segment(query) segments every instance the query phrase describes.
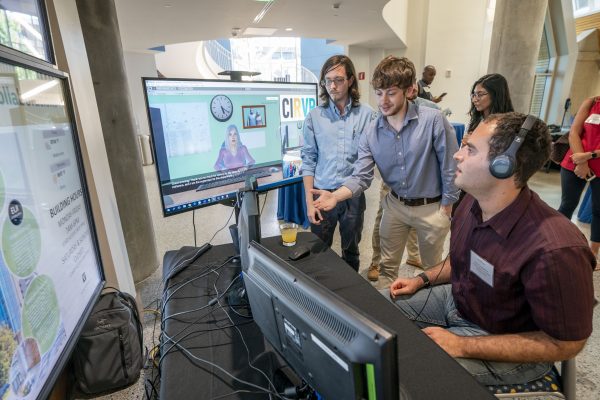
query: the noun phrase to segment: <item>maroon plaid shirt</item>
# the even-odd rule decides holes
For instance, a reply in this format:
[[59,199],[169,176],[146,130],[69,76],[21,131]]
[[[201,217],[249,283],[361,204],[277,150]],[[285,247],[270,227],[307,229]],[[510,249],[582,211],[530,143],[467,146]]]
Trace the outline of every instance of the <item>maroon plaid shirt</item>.
[[[468,194],[458,208],[452,223],[450,253],[452,269],[451,280],[454,299],[461,316],[493,334],[514,333],[540,330],[559,340],[573,341],[587,338],[592,333],[592,313],[594,298],[592,276],[595,260],[584,236],[575,225],[541,200],[537,194],[525,187],[513,203],[486,222],[482,222],[482,213],[478,202]],[[494,266],[492,288],[470,270],[471,262],[471,250]]]

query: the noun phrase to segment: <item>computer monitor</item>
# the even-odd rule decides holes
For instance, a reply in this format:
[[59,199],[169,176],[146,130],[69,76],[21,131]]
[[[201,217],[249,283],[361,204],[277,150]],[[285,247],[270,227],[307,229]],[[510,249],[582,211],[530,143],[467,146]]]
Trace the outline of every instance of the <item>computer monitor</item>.
[[396,335],[378,322],[363,314],[350,304],[256,242],[251,242],[249,250],[250,264],[243,276],[254,320],[260,328],[264,336],[294,370],[303,379],[325,399],[362,399],[397,400],[399,391],[397,370]]
[[299,149],[301,142],[302,125],[308,112],[317,105],[317,86],[313,83],[262,82],[248,81],[198,80],[143,78],[143,82],[164,215],[168,216],[235,198],[238,189],[243,188],[246,177],[253,176],[257,178],[259,192],[301,180]]

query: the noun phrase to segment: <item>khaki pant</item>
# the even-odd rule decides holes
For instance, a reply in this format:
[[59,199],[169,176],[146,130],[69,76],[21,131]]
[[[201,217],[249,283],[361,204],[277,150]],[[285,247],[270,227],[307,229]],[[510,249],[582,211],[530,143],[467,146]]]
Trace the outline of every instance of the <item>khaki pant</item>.
[[[372,237],[372,260],[370,265],[379,265],[381,260],[380,243],[380,238],[379,231],[383,212],[382,205],[383,200],[390,190],[388,186],[382,182],[380,192],[380,199],[379,206],[374,225]],[[411,228],[409,234],[406,246],[408,254],[407,260],[420,261],[420,257],[417,239],[417,234],[415,229]]]
[[426,269],[439,263],[442,259],[443,245],[450,226],[450,220],[440,209],[440,202],[419,206],[407,206],[389,193],[382,201],[383,213],[380,228],[380,247],[381,251],[380,276],[391,282],[397,278],[399,265],[412,227],[416,230],[423,268]]

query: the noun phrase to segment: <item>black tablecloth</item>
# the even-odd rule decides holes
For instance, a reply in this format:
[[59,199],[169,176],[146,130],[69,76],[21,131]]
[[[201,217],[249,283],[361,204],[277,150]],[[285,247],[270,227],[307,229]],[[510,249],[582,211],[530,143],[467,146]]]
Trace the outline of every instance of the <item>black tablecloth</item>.
[[[484,387],[480,385],[457,363],[425,335],[390,302],[381,295],[338,256],[328,248],[312,233],[305,232],[298,235],[298,244],[311,247],[311,255],[291,263],[320,283],[397,333],[399,379],[402,398],[421,399],[470,399],[493,398]],[[175,313],[202,307],[226,288],[232,278],[239,274],[239,264],[231,262],[205,277],[200,276],[220,265],[235,252],[232,245],[222,245],[214,247],[189,267],[174,277],[168,284],[172,287],[195,277],[200,277],[178,290],[166,304],[163,320],[163,332],[170,336],[181,331],[179,336],[172,338],[194,355],[222,367],[237,377],[266,388],[267,382],[263,376],[248,366],[247,352],[238,332],[233,328],[223,309],[216,304],[204,310],[171,318],[167,318]],[[250,390],[247,386],[238,383],[207,363],[195,359],[163,338],[163,359],[161,365],[161,399],[209,399],[241,389]],[[265,351],[265,344],[258,328],[253,322],[231,313],[249,349],[252,358],[257,360],[257,366],[268,374],[280,366],[271,353]],[[264,238],[261,243],[283,259],[287,259],[292,249],[282,246],[280,237]],[[166,270],[177,261],[178,252],[167,252],[163,265]],[[266,394],[254,395],[243,392],[225,398],[236,399],[268,398]]]

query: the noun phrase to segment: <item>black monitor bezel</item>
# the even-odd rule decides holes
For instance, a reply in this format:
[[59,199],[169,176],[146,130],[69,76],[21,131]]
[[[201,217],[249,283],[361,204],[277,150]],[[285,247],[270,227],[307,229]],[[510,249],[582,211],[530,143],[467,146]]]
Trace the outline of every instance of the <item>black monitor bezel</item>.
[[[248,84],[265,84],[288,85],[309,85],[314,87],[315,91],[315,97],[318,103],[318,83],[298,82],[258,81],[257,80],[247,81],[233,81],[221,79],[203,79],[181,78],[142,77],[142,87],[151,138],[151,144],[155,167],[163,217],[168,217],[217,204],[223,204],[230,205],[235,204],[238,189],[222,194],[220,200],[202,204],[186,205],[180,205],[177,210],[174,210],[167,213],[167,207],[165,206],[163,190],[161,181],[156,148],[154,141],[155,134],[152,123],[150,111],[147,87],[147,81],[211,82],[221,83]],[[302,176],[287,178],[277,181],[257,186],[257,192],[262,193],[275,189],[298,183],[302,181]],[[283,162],[283,150],[293,150],[301,147],[296,147],[284,149],[282,144],[282,164]],[[205,199],[197,199],[196,203]],[[244,184],[240,183],[240,189]]]
[[[242,272],[246,289],[253,312],[254,320],[274,349],[289,363],[295,360],[288,360],[282,350],[283,342],[275,340],[273,329],[264,332],[262,324],[264,319],[256,316],[256,312],[264,312],[267,319],[274,318],[275,324],[278,325],[276,314],[284,307],[294,303],[294,297],[285,298],[281,291],[273,286],[269,286],[277,295],[270,293],[271,309],[267,306],[265,301],[260,302],[253,298],[253,294],[257,289],[264,291],[259,285],[269,285],[254,273],[255,253],[277,264],[277,272],[270,268],[274,275],[280,274],[274,280],[283,279],[287,282],[283,285],[293,285],[312,293],[317,299],[322,299],[320,304],[332,304],[332,310],[342,311],[347,319],[341,318],[359,330],[359,336],[373,340],[373,336],[366,336],[367,331],[377,337],[379,350],[379,355],[375,356],[378,372],[382,374],[376,380],[377,398],[384,399],[397,399],[399,394],[397,346],[397,334],[388,327],[366,314],[350,303],[260,244],[255,242],[251,242],[249,251],[250,259],[250,268]],[[342,353],[350,350],[339,345],[336,350]],[[311,376],[303,376],[300,372],[296,371],[306,382],[310,382]],[[336,343],[335,338],[325,340],[326,344]],[[305,320],[311,322],[316,321],[309,316]],[[359,358],[365,356],[354,353],[355,358]],[[279,329],[275,336],[279,336]],[[314,330],[321,333],[319,329]]]

